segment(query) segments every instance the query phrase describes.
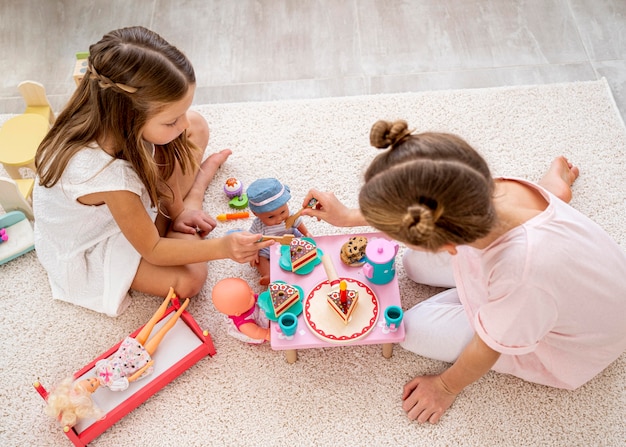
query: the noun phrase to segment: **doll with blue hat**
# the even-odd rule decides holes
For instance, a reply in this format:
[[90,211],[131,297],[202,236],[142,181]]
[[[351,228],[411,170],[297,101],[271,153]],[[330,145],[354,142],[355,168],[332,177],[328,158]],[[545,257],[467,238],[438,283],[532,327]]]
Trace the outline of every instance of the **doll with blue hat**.
[[[311,236],[302,221],[301,217],[297,218],[291,227],[286,228],[285,221],[291,215],[288,204],[291,196],[289,187],[275,178],[261,178],[251,183],[247,189],[248,205],[255,218],[249,231],[254,234],[262,234],[266,236],[281,236],[292,233],[295,237]],[[252,266],[257,268],[261,276],[260,285],[268,285],[270,281],[269,247],[259,251],[257,260],[251,262]]]

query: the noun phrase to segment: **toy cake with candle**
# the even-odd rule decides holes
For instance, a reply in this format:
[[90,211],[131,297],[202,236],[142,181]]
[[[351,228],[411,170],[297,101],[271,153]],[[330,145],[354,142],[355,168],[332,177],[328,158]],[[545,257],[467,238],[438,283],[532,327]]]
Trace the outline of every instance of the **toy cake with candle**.
[[334,290],[327,294],[327,302],[336,314],[340,317],[344,324],[348,324],[353,313],[357,306],[359,296],[358,291],[349,289],[347,289],[347,284],[343,279],[340,283],[339,290]]
[[300,293],[296,288],[288,284],[280,282],[273,282],[269,284],[268,289],[270,296],[270,300],[274,310],[275,315],[277,318],[294,304],[300,300]]
[[295,272],[316,259],[318,254],[316,245],[308,241],[301,238],[294,238],[290,243],[290,247],[289,247],[292,272]]

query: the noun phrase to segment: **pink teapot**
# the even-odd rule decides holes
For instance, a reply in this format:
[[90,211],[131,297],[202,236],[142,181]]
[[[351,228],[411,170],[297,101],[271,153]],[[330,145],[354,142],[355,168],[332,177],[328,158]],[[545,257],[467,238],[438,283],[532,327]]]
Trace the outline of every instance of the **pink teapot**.
[[400,246],[395,242],[382,238],[376,238],[368,241],[365,253],[366,255],[366,262],[363,268],[364,276],[371,282],[375,284],[386,284],[392,280],[395,274],[395,257]]

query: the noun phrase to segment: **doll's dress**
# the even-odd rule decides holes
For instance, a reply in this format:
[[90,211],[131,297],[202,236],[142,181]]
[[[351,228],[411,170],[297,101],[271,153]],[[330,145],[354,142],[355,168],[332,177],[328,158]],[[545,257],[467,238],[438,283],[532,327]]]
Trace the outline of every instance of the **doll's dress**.
[[243,342],[254,344],[260,344],[264,342],[264,339],[254,339],[239,331],[239,326],[248,323],[254,323],[261,327],[266,328],[269,326],[269,321],[265,315],[265,313],[259,309],[258,305],[256,304],[258,297],[255,297],[255,305],[249,310],[243,314],[238,316],[230,316],[224,315],[224,318],[228,325],[228,334],[237,339]]
[[[128,337],[123,340],[116,352],[108,358],[100,360],[96,363],[96,374],[102,386],[106,386],[113,391],[125,391],[129,386],[128,377],[152,360],[150,355],[145,349],[142,344],[132,337]],[[153,372],[153,367],[149,366],[139,378],[143,378]]]

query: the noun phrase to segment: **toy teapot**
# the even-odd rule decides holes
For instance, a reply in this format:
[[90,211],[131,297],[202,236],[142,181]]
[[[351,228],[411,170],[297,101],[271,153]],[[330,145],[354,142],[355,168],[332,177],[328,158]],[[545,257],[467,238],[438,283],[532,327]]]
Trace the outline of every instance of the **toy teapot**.
[[400,246],[395,242],[387,240],[383,238],[369,240],[365,252],[366,262],[363,268],[364,276],[372,283],[381,285],[386,284],[392,280],[395,274],[395,268],[394,264],[396,255]]

